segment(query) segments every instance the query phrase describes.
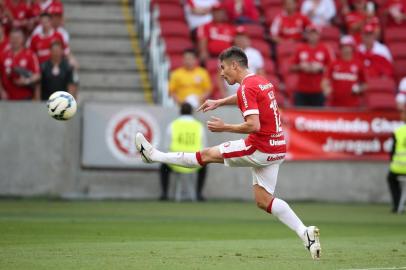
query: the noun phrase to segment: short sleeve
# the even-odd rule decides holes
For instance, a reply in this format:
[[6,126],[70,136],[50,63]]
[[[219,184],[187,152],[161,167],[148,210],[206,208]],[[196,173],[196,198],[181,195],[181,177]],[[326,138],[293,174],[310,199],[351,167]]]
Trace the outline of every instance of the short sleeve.
[[246,86],[244,85],[241,90],[241,95],[242,103],[241,110],[244,117],[249,116],[247,115],[259,114],[257,99],[257,91],[254,87],[250,86]]
[[32,72],[36,74],[38,74],[42,71],[40,71],[40,67],[39,62],[37,56],[33,53],[31,52],[28,57],[29,59],[29,67]]

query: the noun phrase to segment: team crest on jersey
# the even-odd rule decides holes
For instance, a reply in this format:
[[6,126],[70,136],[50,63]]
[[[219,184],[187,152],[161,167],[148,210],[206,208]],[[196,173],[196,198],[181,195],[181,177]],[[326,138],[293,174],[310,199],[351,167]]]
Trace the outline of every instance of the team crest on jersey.
[[324,53],[322,52],[317,52],[315,56],[316,59],[320,61],[323,61],[324,59]]
[[305,60],[308,59],[309,56],[307,52],[301,52],[299,56],[301,60]]
[[25,67],[27,64],[27,60],[26,59],[22,59],[19,61],[19,65]]
[[356,65],[351,65],[350,69],[351,71],[351,72],[355,73],[359,70],[358,69]]

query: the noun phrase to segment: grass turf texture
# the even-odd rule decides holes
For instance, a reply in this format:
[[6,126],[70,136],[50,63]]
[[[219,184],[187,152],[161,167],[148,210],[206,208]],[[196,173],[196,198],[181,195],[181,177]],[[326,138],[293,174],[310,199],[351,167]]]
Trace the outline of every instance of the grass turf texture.
[[252,270],[265,269],[330,269],[406,267],[406,215],[395,215],[388,213],[389,206],[381,205],[352,205],[305,203],[292,203],[292,206],[306,224],[316,224],[321,228],[322,261],[313,261],[295,234],[288,229],[273,217],[257,209],[253,203],[241,202],[175,203],[141,202],[73,202],[26,200],[16,201],[6,200],[0,202],[0,269],[76,269],[248,269]]

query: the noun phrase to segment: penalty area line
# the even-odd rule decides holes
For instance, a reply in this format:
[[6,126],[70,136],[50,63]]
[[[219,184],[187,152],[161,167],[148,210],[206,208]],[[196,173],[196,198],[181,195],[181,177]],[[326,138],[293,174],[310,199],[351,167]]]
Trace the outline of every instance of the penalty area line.
[[395,270],[406,269],[406,266],[402,266],[404,267],[386,267],[380,268],[382,267],[376,268],[356,268],[340,269],[341,270]]

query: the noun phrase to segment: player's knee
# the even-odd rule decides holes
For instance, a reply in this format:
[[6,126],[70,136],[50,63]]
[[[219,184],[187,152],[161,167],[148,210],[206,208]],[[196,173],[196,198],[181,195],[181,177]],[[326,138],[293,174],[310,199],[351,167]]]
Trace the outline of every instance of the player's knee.
[[202,160],[202,162],[206,164],[207,163],[217,162],[221,161],[221,156],[219,156],[219,153],[217,153],[215,148],[211,147],[213,148],[206,148],[200,151],[201,156]]

